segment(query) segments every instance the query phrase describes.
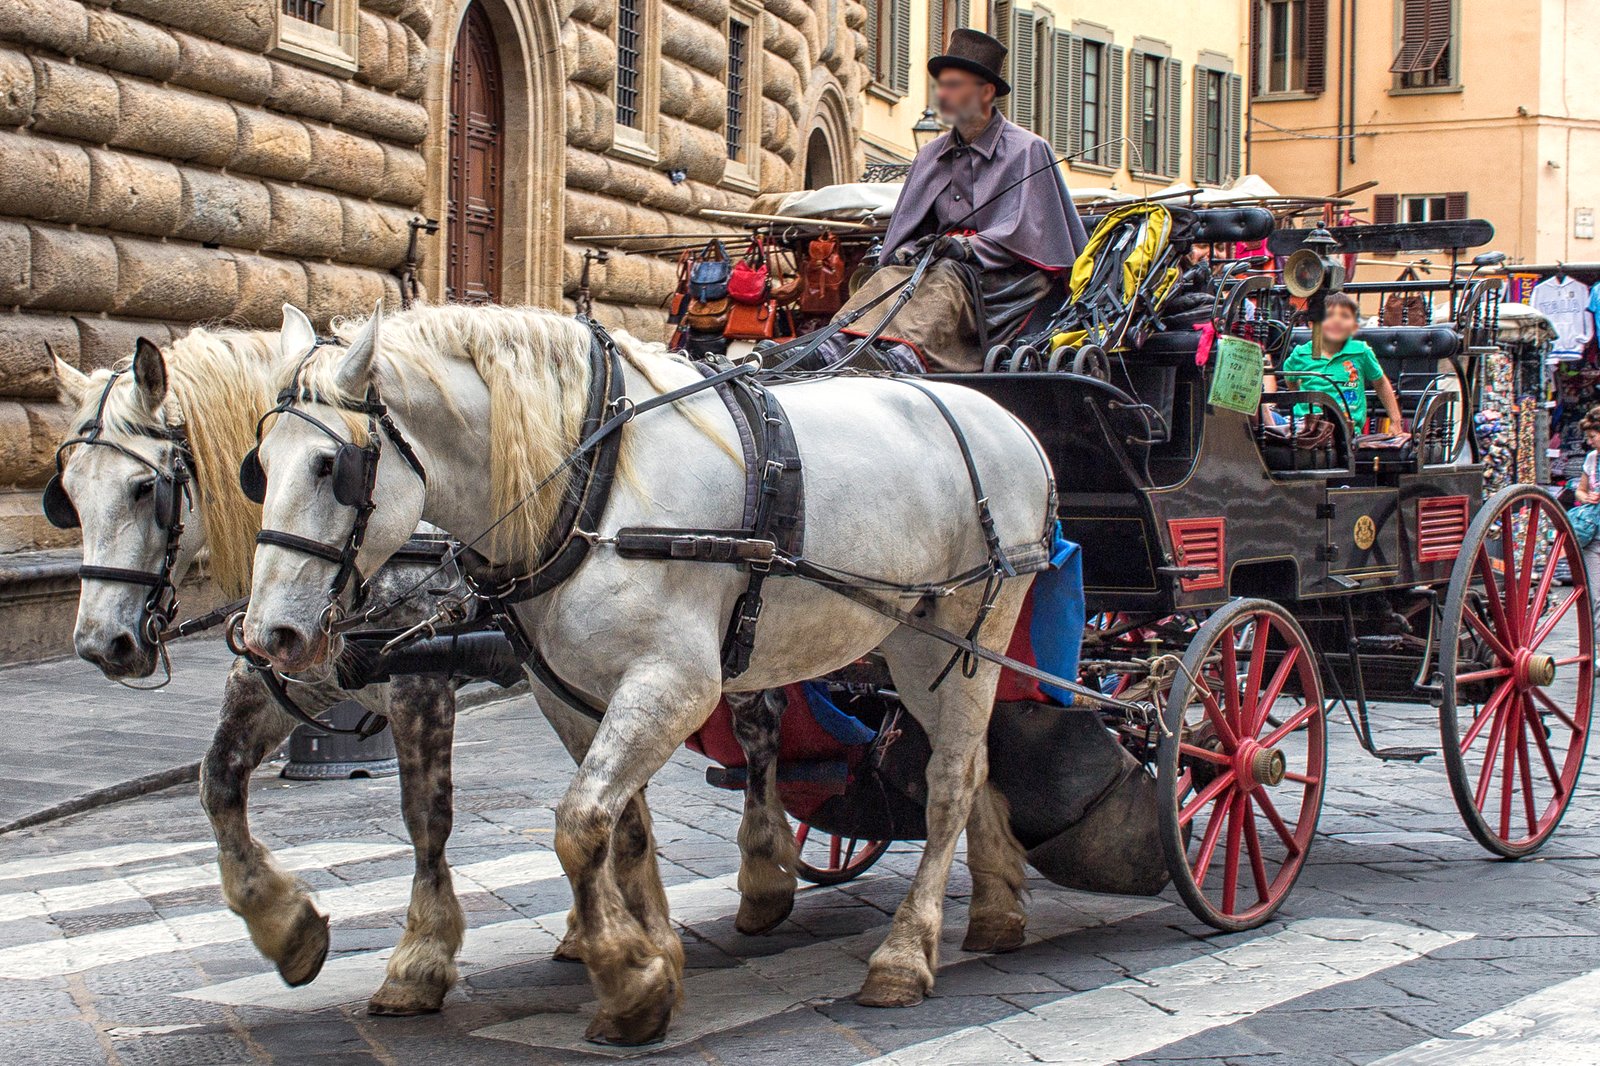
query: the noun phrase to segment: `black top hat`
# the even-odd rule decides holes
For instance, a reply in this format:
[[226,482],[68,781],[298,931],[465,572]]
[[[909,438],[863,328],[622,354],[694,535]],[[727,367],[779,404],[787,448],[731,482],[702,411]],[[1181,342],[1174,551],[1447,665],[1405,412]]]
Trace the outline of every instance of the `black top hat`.
[[1011,87],[999,72],[1004,69],[1007,53],[1007,46],[995,38],[978,30],[958,28],[951,33],[947,53],[932,57],[928,63],[929,74],[935,78],[945,69],[953,68],[964,70],[983,78],[996,86],[998,97],[1011,93]]

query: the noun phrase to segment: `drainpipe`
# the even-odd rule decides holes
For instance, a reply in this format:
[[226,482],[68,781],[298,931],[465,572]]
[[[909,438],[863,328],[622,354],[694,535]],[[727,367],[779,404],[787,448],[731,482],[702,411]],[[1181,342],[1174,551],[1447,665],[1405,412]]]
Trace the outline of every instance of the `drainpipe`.
[[1356,119],[1357,25],[1357,8],[1359,0],[1349,0],[1349,35],[1350,41],[1348,65],[1348,121],[1350,137],[1345,141],[1348,162],[1353,165],[1356,161],[1355,138]]
[[1336,117],[1336,130],[1335,147],[1336,165],[1335,180],[1332,191],[1336,192],[1344,188],[1343,171],[1344,159],[1343,136],[1345,128],[1346,73],[1347,69],[1346,52],[1347,27],[1345,1],[1339,0],[1339,30],[1337,56]]

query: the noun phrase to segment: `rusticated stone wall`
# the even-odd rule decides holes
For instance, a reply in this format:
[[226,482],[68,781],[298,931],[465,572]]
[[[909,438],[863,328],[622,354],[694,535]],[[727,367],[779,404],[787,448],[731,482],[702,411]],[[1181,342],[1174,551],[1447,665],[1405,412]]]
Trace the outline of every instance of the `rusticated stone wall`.
[[428,55],[423,43],[432,17],[427,5],[409,0],[368,0],[360,14],[359,71],[345,78],[270,56],[277,0],[0,0],[0,485],[37,485],[48,474],[57,408],[51,353],[87,370],[127,355],[137,334],[161,340],[201,321],[270,328],[286,300],[301,305],[319,320],[399,297],[390,272],[406,255],[409,219],[423,198],[427,177],[419,146],[427,134],[428,116],[420,102]]

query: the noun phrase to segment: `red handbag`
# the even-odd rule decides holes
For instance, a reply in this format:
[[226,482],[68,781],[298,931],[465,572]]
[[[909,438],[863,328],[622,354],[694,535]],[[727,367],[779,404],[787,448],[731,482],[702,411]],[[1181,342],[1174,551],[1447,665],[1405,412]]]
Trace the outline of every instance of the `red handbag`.
[[798,306],[803,314],[832,315],[839,311],[843,303],[841,288],[844,280],[844,262],[840,252],[837,238],[830,232],[812,240],[809,244],[807,256],[801,268],[803,284]]
[[773,301],[769,300],[756,304],[735,303],[731,308],[723,335],[729,339],[752,340],[770,339],[777,335],[777,309]]
[[735,264],[728,282],[728,294],[738,305],[757,305],[763,303],[769,296],[770,271],[761,239],[755,238],[743,258]]

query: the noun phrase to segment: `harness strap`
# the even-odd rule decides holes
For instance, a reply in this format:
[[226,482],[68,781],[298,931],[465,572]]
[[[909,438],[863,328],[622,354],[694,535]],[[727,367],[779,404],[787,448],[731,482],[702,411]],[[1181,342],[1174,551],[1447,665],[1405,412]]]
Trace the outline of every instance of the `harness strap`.
[[159,589],[168,585],[170,581],[167,574],[139,570],[91,565],[81,565],[77,571],[81,580],[97,580],[140,585]]
[[312,716],[299,707],[290,695],[281,677],[269,667],[260,667],[253,663],[257,673],[280,708],[302,724],[324,734],[356,736],[361,740],[366,740],[380,732],[390,724],[387,717],[367,709],[363,717],[354,728],[335,727]]
[[335,564],[344,564],[349,546],[336,546],[280,530],[264,529],[257,533],[255,540],[259,544],[284,548],[322,559]]

